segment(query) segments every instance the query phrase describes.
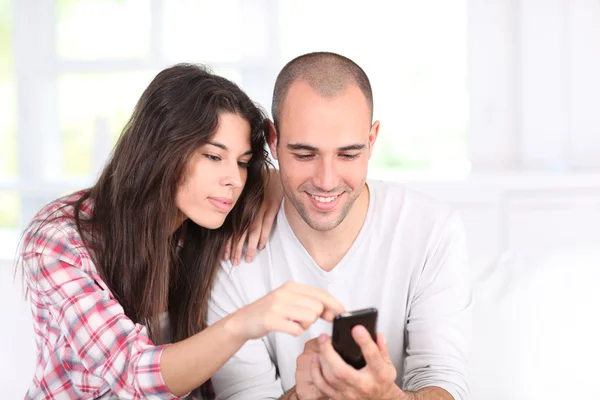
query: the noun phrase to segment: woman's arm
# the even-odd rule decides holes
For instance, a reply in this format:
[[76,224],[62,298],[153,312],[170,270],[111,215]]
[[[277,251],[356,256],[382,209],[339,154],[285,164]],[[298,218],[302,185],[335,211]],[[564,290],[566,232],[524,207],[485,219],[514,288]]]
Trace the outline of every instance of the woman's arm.
[[231,324],[231,315],[192,337],[168,346],[164,349],[160,362],[160,368],[166,385],[175,396],[183,396],[198,387],[212,376],[221,366],[241,348],[245,341],[240,335],[235,333]]
[[331,322],[334,316],[344,310],[340,303],[323,290],[294,282],[288,282],[265,296],[229,315],[190,338],[169,346],[164,350],[160,364],[165,383],[173,394],[184,395],[200,385],[210,377],[249,340],[259,338],[273,331],[284,332],[298,336],[319,318],[323,318]]

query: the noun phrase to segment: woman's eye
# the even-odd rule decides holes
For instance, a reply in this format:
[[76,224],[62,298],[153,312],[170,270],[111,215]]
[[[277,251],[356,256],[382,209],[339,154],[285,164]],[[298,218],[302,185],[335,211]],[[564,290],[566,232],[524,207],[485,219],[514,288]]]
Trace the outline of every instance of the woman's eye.
[[246,169],[249,167],[249,162],[245,162],[239,161],[241,162],[238,162],[239,167]]
[[204,156],[208,159],[212,161],[220,161],[221,159],[220,157],[215,155],[209,154],[204,154]]

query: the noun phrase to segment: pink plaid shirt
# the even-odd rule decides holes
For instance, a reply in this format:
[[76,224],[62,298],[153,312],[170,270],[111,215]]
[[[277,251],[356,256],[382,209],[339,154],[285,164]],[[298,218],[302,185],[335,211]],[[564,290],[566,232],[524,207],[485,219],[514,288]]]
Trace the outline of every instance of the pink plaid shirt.
[[[167,388],[161,374],[159,362],[165,346],[155,346],[149,338],[145,326],[135,323],[126,316],[123,309],[99,276],[96,268],[85,248],[72,219],[72,207],[58,209],[66,203],[81,197],[81,192],[56,201],[40,211],[25,234],[25,247],[22,255],[26,278],[29,289],[37,350],[37,363],[33,382],[25,397],[31,399],[169,399],[176,398]],[[39,224],[48,217],[59,217],[36,232]]]

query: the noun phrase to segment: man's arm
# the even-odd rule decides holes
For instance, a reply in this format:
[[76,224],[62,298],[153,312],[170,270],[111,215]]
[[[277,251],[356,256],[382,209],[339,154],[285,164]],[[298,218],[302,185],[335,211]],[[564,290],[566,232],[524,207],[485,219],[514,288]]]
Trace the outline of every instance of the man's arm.
[[[471,334],[471,323],[472,299],[469,269],[464,230],[461,220],[455,215],[450,217],[440,236],[427,255],[427,261],[423,268],[408,314],[407,325],[407,353],[405,373],[403,379],[403,388],[410,392],[415,392],[415,399],[441,399],[466,400],[469,394],[467,359]],[[444,397],[443,391],[448,392],[452,397]]]
[[296,388],[295,386],[287,392],[282,396],[278,399],[281,400],[299,400],[299,398],[296,393]]
[[[441,388],[435,387],[428,387],[415,392],[407,392],[399,393],[398,400],[455,400],[447,391]],[[284,394],[279,400],[299,400],[294,387]]]
[[427,387],[416,392],[405,392],[405,397],[401,398],[401,400],[455,400],[453,396],[449,394],[446,390],[438,387]]
[[[271,359],[265,343],[266,337],[262,339],[250,340],[220,369],[215,373],[211,379],[217,399],[278,399],[283,393],[282,386],[276,372],[276,367]],[[224,262],[222,269],[219,273],[212,291],[208,314],[208,325],[212,324],[243,307],[248,303],[243,287],[236,273],[232,268],[230,262]]]

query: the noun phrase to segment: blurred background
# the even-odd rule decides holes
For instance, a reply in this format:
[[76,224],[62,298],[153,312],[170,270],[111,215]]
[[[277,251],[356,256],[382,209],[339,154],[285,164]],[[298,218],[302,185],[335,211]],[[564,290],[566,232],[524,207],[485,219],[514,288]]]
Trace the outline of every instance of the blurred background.
[[[544,271],[545,291],[562,300],[576,298],[562,291],[566,275],[586,284],[599,283],[600,195],[600,0],[370,0],[42,0],[0,0],[0,297],[0,310],[13,322],[0,329],[4,341],[14,341],[11,363],[0,375],[0,394],[13,387],[15,397],[21,397],[30,381],[35,354],[27,304],[19,300],[20,280],[13,281],[13,259],[22,227],[41,206],[61,195],[93,184],[142,91],[158,71],[177,62],[203,63],[239,84],[251,97],[269,111],[274,78],[285,63],[304,52],[323,50],[341,53],[360,64],[371,79],[374,93],[374,115],[382,124],[370,171],[371,177],[398,180],[447,201],[462,214],[467,230],[476,288],[480,288],[486,307],[522,306],[523,300],[506,301],[506,293],[528,293],[541,282],[519,271]],[[488,362],[485,354],[476,359],[474,399],[552,398],[527,389],[546,382],[554,384],[554,394],[560,393],[552,374],[571,362],[581,366],[581,360],[565,360],[561,368],[522,375],[522,371],[494,369],[507,351],[495,354],[496,362]],[[586,325],[574,330],[587,355],[591,350],[584,336],[600,333],[598,318],[584,313]],[[502,341],[507,331],[476,331],[476,347],[486,350]],[[554,355],[564,335],[548,340],[549,352]],[[573,304],[600,307],[597,297],[585,298]],[[482,326],[490,327],[489,308],[481,310]],[[555,269],[544,265],[548,260],[567,260]],[[588,375],[579,373],[569,388]],[[527,375],[528,387],[515,382]],[[574,283],[573,293],[588,293]],[[505,308],[492,315],[509,315]],[[523,349],[523,342],[506,348]],[[563,258],[550,256],[559,250]],[[530,356],[527,349],[517,354]]]

